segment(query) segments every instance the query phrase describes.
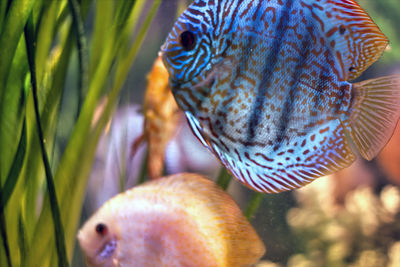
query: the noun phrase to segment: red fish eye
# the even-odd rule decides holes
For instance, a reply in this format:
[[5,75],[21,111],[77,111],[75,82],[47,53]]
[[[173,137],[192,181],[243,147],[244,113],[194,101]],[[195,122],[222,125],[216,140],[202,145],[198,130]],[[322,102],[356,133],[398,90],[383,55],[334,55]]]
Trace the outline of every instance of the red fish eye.
[[108,230],[107,226],[105,224],[101,223],[99,223],[98,225],[97,223],[95,230],[99,235],[104,236],[107,234]]
[[181,45],[185,51],[189,51],[193,49],[195,46],[195,35],[190,31],[184,31],[184,32],[180,34],[180,40],[179,40]]

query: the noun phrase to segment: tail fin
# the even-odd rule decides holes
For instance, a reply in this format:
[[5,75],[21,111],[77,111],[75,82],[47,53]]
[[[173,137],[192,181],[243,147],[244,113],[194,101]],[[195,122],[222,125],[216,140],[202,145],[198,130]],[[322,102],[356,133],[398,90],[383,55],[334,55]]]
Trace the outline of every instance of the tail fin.
[[398,120],[400,116],[400,75],[395,75],[364,81],[353,85],[355,90],[356,97],[352,112],[348,121],[345,122],[348,133],[352,141],[355,145],[362,156],[368,160],[374,158],[387,143],[392,135],[396,126]]

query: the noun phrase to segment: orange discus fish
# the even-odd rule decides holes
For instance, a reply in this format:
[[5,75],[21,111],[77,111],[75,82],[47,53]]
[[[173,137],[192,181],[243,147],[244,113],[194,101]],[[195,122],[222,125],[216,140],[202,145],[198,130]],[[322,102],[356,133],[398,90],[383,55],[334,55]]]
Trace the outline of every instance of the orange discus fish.
[[164,161],[164,157],[166,146],[176,131],[181,115],[168,84],[168,73],[163,64],[160,57],[158,57],[155,62],[152,69],[147,78],[148,83],[145,95],[144,106],[144,118],[145,116],[143,134],[137,139],[133,143],[131,151],[131,156],[133,156],[141,144],[146,141],[148,145],[148,171],[150,179],[154,179],[162,176]]
[[183,173],[155,180],[136,187],[118,195],[107,202],[87,221],[78,233],[78,239],[87,261],[88,266],[191,266],[195,267],[230,266],[249,266],[257,262],[265,252],[264,245],[251,225],[243,215],[241,211],[230,196],[210,180],[196,174]]

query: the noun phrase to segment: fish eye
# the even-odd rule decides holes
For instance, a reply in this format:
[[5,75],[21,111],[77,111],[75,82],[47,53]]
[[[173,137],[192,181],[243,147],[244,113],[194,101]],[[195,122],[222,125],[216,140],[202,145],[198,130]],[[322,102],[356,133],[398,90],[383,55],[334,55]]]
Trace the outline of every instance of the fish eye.
[[96,225],[95,230],[99,235],[104,236],[107,234],[108,230],[107,226],[105,224],[101,223],[100,223]]
[[179,41],[181,45],[185,51],[189,51],[193,49],[195,46],[195,35],[190,31],[185,31],[179,35]]
[[340,34],[343,35],[345,33],[346,29],[343,25],[340,25],[339,30]]

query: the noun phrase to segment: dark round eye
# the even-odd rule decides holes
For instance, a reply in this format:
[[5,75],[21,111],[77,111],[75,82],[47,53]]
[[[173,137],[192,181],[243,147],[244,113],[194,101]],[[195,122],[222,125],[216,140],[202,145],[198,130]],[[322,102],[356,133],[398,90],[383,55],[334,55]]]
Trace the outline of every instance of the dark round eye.
[[343,25],[340,25],[339,30],[340,34],[343,35],[345,33],[346,29]]
[[189,51],[193,49],[195,46],[195,35],[190,31],[184,31],[184,32],[180,34],[180,40],[179,40],[181,45],[185,51]]
[[101,223],[99,223],[98,225],[97,223],[95,230],[99,235],[104,236],[107,234],[108,230],[107,226],[105,224]]

